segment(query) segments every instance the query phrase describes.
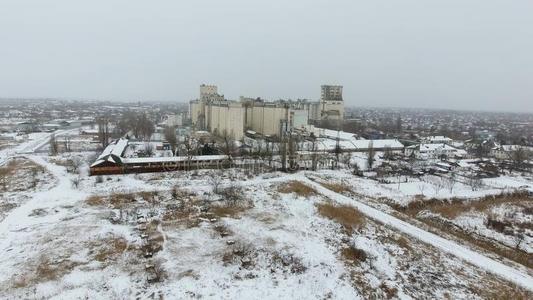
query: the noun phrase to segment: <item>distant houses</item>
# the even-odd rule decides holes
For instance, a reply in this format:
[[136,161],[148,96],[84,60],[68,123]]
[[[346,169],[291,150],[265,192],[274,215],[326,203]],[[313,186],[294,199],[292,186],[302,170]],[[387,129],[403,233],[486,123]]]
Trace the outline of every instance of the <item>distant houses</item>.
[[92,123],[92,120],[68,120],[56,119],[45,123],[41,123],[34,121],[22,121],[17,123],[12,127],[12,131],[19,132],[34,132],[43,131],[50,132],[61,129],[72,128],[76,128]]
[[495,158],[498,159],[503,160],[512,159],[514,153],[518,151],[523,151],[525,156],[523,157],[528,158],[532,157],[533,153],[533,147],[529,146],[513,145],[497,145],[490,150],[490,155]]

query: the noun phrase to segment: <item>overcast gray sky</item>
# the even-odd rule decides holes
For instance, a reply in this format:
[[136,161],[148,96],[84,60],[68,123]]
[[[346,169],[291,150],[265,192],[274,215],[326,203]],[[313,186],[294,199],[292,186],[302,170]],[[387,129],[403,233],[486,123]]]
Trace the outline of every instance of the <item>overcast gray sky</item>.
[[344,97],[348,105],[365,106],[425,107],[463,109],[533,111],[533,0],[498,1],[488,0],[402,1],[354,1],[270,0],[266,1],[234,0],[157,1],[107,0],[76,1],[70,0],[0,0],[0,97],[68,97],[128,100],[167,100],[186,101],[197,96],[199,83],[217,84],[220,91],[230,99],[243,95],[270,99],[285,98],[319,98],[321,84],[344,84]]

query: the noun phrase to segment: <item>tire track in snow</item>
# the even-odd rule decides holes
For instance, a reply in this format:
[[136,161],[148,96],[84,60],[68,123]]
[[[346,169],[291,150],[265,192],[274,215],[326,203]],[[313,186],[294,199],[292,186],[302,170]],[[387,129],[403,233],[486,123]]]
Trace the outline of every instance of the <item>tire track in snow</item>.
[[371,218],[411,236],[421,241],[431,245],[443,251],[453,255],[491,273],[501,277],[533,292],[533,278],[527,274],[497,261],[487,257],[482,254],[469,249],[453,241],[446,239],[417,227],[390,215],[384,212],[369,206],[352,198],[336,193],[305,177],[303,180],[323,195],[326,196],[339,203],[354,206],[362,213]]

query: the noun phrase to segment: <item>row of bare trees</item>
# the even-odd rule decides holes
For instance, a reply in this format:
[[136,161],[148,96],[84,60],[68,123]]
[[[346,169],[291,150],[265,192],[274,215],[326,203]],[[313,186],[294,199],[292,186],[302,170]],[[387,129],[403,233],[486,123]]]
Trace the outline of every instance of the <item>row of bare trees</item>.
[[135,138],[143,140],[149,140],[155,131],[155,126],[153,122],[149,119],[145,113],[141,113],[127,112],[121,116],[116,125],[116,129],[119,134],[123,135],[131,131]]

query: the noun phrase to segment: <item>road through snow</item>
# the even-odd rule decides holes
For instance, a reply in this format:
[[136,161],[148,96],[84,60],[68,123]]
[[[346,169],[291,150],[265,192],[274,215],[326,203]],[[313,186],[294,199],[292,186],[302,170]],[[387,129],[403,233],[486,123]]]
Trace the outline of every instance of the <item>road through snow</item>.
[[[31,200],[16,208],[7,215],[5,219],[0,222],[0,251],[6,251],[11,247],[11,243],[15,241],[25,240],[25,238],[33,233],[32,227],[37,226],[45,226],[50,224],[54,224],[66,216],[69,210],[62,210],[52,215],[40,218],[31,217],[32,210],[41,209],[52,209],[60,206],[73,205],[89,196],[86,193],[73,189],[65,168],[60,166],[50,164],[41,157],[37,156],[27,156],[34,162],[45,167],[54,177],[57,181],[55,185],[51,189],[34,193]],[[0,274],[0,280],[5,274]]]
[[11,157],[23,154],[31,154],[35,152],[44,146],[49,143],[52,134],[59,136],[70,133],[75,132],[79,130],[79,128],[74,128],[72,129],[60,130],[50,133],[46,132],[36,133],[33,134],[33,138],[14,147],[5,149],[0,151],[0,166],[7,162]]
[[382,211],[378,210],[349,197],[339,194],[328,189],[317,183],[306,178],[305,182],[312,186],[320,193],[339,203],[354,206],[365,215],[373,219],[383,223],[402,232],[464,260],[491,273],[506,279],[518,285],[533,291],[533,278],[527,274],[469,249],[456,243],[424,230],[392,216]]

